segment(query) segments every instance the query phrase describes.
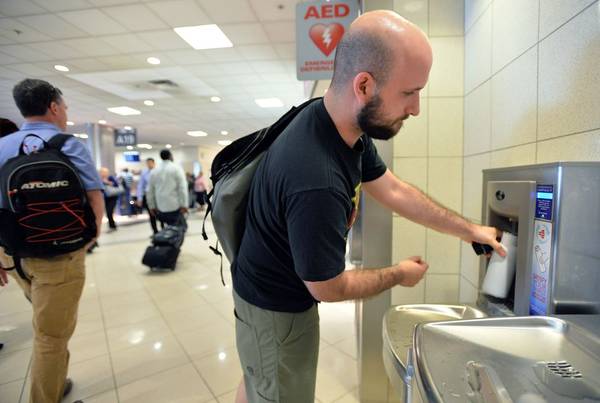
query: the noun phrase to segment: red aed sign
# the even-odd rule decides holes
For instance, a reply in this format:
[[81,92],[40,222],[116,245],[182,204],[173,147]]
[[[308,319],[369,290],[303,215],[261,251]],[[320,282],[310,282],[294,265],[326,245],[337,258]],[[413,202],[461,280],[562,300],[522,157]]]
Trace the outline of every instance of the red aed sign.
[[320,19],[325,18],[343,18],[349,15],[350,9],[347,4],[323,4],[319,6],[315,5],[309,6],[304,17],[305,20],[312,18]]

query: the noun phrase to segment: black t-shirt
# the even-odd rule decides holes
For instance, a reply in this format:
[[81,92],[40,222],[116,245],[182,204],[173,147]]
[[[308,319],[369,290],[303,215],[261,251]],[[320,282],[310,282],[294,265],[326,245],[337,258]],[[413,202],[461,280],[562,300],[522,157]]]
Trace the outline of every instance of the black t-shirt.
[[303,312],[316,302],[302,281],[325,281],[338,275],[345,269],[345,255],[347,235],[356,217],[361,183],[375,180],[385,173],[386,168],[370,138],[363,135],[352,149],[342,140],[321,99],[306,107],[290,124],[272,145],[257,168],[250,191],[245,231],[238,256],[232,267],[234,289],[244,300],[264,309],[287,312]]

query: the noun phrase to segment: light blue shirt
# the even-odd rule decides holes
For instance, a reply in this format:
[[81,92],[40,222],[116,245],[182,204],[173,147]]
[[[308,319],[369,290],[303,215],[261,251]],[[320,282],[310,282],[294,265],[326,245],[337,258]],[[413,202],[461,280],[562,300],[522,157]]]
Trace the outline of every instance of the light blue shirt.
[[148,189],[150,174],[151,174],[151,170],[147,168],[142,171],[142,172],[138,183],[136,197],[137,195],[138,200],[141,200],[142,198],[146,193]]
[[[66,141],[61,150],[69,159],[73,163],[86,190],[99,190],[103,189],[102,182],[97,172],[89,151],[86,146],[75,138]],[[4,165],[6,161],[18,155],[20,146],[27,134],[35,134],[43,139],[47,141],[55,135],[62,132],[59,128],[52,124],[47,122],[27,122],[22,125],[21,130],[0,139],[0,167]],[[35,137],[31,136],[25,140],[25,152],[29,152],[43,147],[41,140]],[[3,202],[0,196],[0,208]]]

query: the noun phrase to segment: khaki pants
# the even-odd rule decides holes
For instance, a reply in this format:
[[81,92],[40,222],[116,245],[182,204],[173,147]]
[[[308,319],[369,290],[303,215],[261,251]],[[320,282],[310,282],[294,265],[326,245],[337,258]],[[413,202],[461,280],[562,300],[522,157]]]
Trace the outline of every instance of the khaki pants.
[[246,302],[233,291],[236,321],[236,338],[237,348],[243,372],[247,398],[249,403],[265,403],[269,402],[286,403],[314,403],[317,365],[319,348],[319,318],[316,304],[306,311],[299,313],[290,313],[265,310]]
[[[56,403],[61,401],[68,368],[69,356],[67,345],[75,329],[79,302],[85,281],[85,248],[80,250],[48,259],[30,258],[22,259],[22,269],[32,282],[30,283],[22,279],[14,269],[9,272],[32,303],[34,338],[31,371],[31,386],[30,403]],[[7,258],[1,250],[0,253],[4,256],[3,261]]]

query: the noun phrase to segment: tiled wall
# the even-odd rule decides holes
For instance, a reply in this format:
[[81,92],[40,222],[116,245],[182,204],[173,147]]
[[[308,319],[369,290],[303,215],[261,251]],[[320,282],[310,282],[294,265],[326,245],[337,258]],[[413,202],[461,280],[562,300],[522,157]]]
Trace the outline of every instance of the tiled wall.
[[[433,48],[434,59],[429,83],[422,93],[420,116],[409,119],[394,140],[394,173],[402,179],[414,185],[457,212],[461,212],[462,206],[463,124],[464,64],[464,0],[395,0],[394,10],[420,26],[429,37]],[[409,256],[420,255],[429,262],[430,268],[424,280],[414,288],[395,287],[392,291],[392,304],[415,303],[457,302],[459,297],[460,265],[460,240],[431,231],[395,215],[393,238],[393,261],[397,262]]]
[[[481,217],[482,169],[566,160],[600,160],[600,2],[592,0],[465,0],[464,165],[462,189],[462,209],[465,216],[478,222]],[[461,246],[460,299],[463,303],[475,301],[478,281],[478,261],[467,244]]]

